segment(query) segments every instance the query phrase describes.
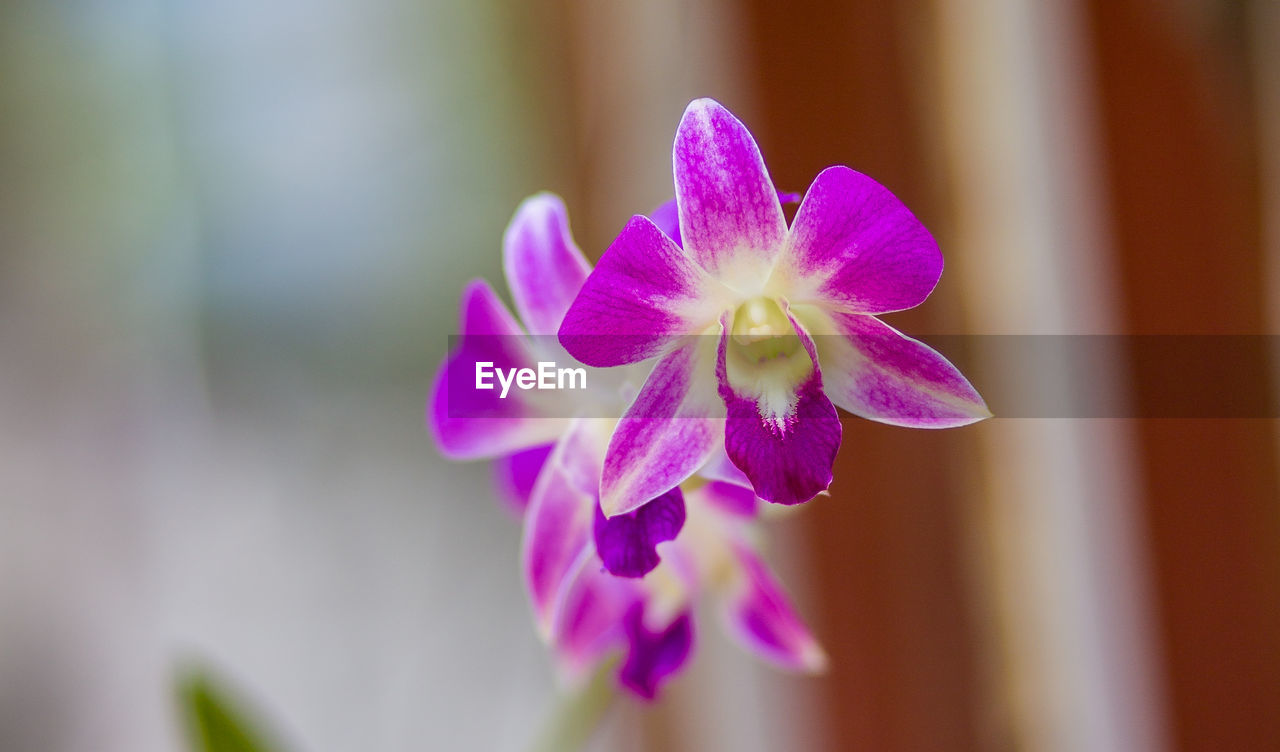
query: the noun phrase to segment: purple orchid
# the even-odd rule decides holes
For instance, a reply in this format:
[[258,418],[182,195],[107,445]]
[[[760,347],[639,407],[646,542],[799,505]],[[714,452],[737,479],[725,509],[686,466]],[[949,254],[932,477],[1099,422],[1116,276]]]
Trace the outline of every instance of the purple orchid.
[[[693,647],[692,608],[704,595],[717,599],[727,633],[744,648],[780,668],[811,673],[825,669],[826,657],[752,543],[757,501],[751,490],[725,482],[694,480],[683,492],[681,535],[670,540],[613,544],[589,533],[591,515],[599,513],[595,493],[581,489],[575,505],[572,494],[547,494],[539,504],[559,506],[555,513],[541,508],[525,533],[527,571],[540,572],[554,594],[547,609],[546,638],[556,647],[562,669],[570,679],[578,679],[612,652],[624,651],[626,657],[619,676],[623,685],[642,697],[652,698],[661,682],[680,667]],[[612,575],[605,561],[621,546],[635,548],[647,544],[650,556],[662,549],[661,561],[641,579]],[[547,473],[569,483],[577,471],[554,464]],[[591,453],[568,452],[562,458],[572,464],[590,462]],[[576,532],[566,538],[554,532],[559,525]],[[664,503],[660,498],[644,508]]]
[[443,453],[455,459],[495,458],[498,485],[524,517],[522,563],[536,623],[566,677],[580,678],[612,654],[624,653],[618,682],[647,699],[685,663],[694,642],[693,605],[705,590],[719,591],[729,633],[766,660],[793,670],[818,670],[824,656],[751,545],[749,531],[757,501],[741,476],[713,461],[707,468],[708,482],[698,479],[669,489],[633,513],[603,517],[598,496],[604,459],[617,422],[593,414],[619,414],[646,374],[643,370],[612,369],[605,375],[592,369],[585,392],[575,395],[577,411],[536,392],[512,393],[503,399],[476,388],[473,378],[480,361],[515,368],[545,359],[570,360],[554,338],[525,336],[555,333],[591,268],[571,238],[565,205],[554,195],[540,194],[525,201],[516,212],[504,239],[504,267],[519,318],[513,316],[486,282],[474,282],[464,291],[461,341],[442,367],[428,405],[427,421]]
[[875,315],[911,308],[924,301],[939,280],[944,261],[932,236],[898,199],[875,181],[844,166],[828,167],[813,181],[790,226],[755,141],[742,123],[717,102],[702,98],[688,105],[676,134],[673,155],[678,228],[665,232],[648,217],[633,217],[590,273],[559,328],[560,343],[581,362],[603,368],[656,360],[645,383],[614,431],[603,461],[601,504],[606,517],[630,513],[682,483],[723,446],[731,463],[747,477],[757,497],[783,504],[801,503],[828,489],[842,430],[836,406],[863,417],[900,426],[934,428],[965,425],[991,415],[979,395],[959,371],[936,351],[882,323]]

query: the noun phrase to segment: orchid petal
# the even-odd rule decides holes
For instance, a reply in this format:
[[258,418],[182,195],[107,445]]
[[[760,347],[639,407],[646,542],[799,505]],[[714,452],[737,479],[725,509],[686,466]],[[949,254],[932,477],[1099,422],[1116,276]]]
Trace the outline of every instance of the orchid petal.
[[680,233],[684,248],[701,266],[729,284],[762,282],[784,243],[788,229],[779,199],[755,140],[743,124],[718,102],[701,98],[688,105],[677,131],[673,152],[676,197],[679,207]]
[[713,481],[717,481],[737,485],[748,489],[753,488],[750,480],[729,458],[721,444],[698,472],[701,477]]
[[623,622],[629,610],[643,599],[643,592],[636,581],[615,577],[603,570],[600,561],[590,549],[585,549],[568,573],[554,616],[550,639],[561,672],[569,681],[580,681],[604,656],[628,643]]
[[627,225],[605,253],[587,280],[567,313],[559,330],[560,342],[575,358],[590,366],[609,367],[633,363],[660,354],[679,336],[701,330],[715,320],[717,295],[713,291],[714,282],[684,255],[680,248],[646,217],[636,216]]
[[494,465],[494,481],[500,495],[515,511],[522,512],[527,506],[536,481],[553,448],[552,444],[547,444],[496,458]]
[[593,528],[596,550],[606,569],[612,574],[620,577],[639,578],[653,570],[661,560],[656,548],[659,543],[674,540],[685,523],[686,516],[685,503],[680,488],[676,487],[630,512],[607,518],[597,509]]
[[681,245],[681,241],[678,206],[676,200],[673,198],[660,205],[648,215],[655,225],[677,245]]
[[601,459],[599,450],[604,438],[598,420],[573,420],[568,431],[555,446],[534,488],[526,511],[522,549],[522,563],[537,625],[545,638],[550,634],[555,607],[568,573],[583,551],[591,549],[591,527],[597,500],[595,490]]
[[[725,431],[725,450],[731,461],[748,477],[757,496],[767,501],[788,505],[805,502],[828,488],[833,478],[832,467],[840,444],[842,429],[837,412],[823,391],[822,375],[813,341],[793,317],[791,323],[812,366],[798,384],[763,384],[756,394],[747,394],[731,382],[728,360],[729,336],[722,335],[718,352],[717,373],[720,394],[726,406],[728,418]],[[782,387],[792,390],[782,394]]]
[[693,627],[691,614],[686,611],[675,618],[671,623],[656,631],[651,631],[644,622],[644,607],[640,604],[635,604],[626,615],[624,622],[630,646],[625,662],[620,671],[619,678],[623,686],[645,699],[654,699],[662,683],[685,663],[691,653],[693,638]]
[[610,440],[601,477],[601,507],[606,517],[627,513],[672,489],[702,466],[719,443],[723,434],[722,408],[704,375],[710,373],[713,366],[710,337],[696,337],[657,362],[635,399],[617,425]]
[[513,297],[516,309],[531,335],[556,334],[562,320],[590,271],[590,266],[572,238],[565,206],[559,197],[550,193],[540,193],[526,199],[518,208],[504,235],[504,264],[507,283]]
[[749,484],[745,487],[740,484],[714,481],[707,484],[700,489],[701,498],[714,508],[733,517],[752,518],[757,515],[759,501]]
[[[680,233],[678,204],[674,197],[655,208],[648,216],[662,231],[678,245],[682,245],[682,237]],[[798,203],[801,199],[801,193],[777,191],[780,203],[784,205]]]
[[809,672],[822,671],[826,665],[826,655],[796,612],[781,585],[756,553],[741,543],[734,543],[730,547],[738,563],[739,576],[724,607],[724,615],[728,633],[746,649],[784,669]]
[[835,165],[820,173],[807,192],[793,222],[788,247],[775,272],[775,283],[786,288],[790,303],[823,303],[842,311],[854,313],[884,313],[913,307],[924,301],[937,284],[943,268],[943,258],[933,237],[900,200],[877,182],[849,168]]
[[537,361],[522,330],[491,288],[484,281],[475,281],[464,290],[462,308],[462,339],[456,351],[449,356],[436,378],[428,408],[428,423],[443,454],[453,459],[471,459],[501,455],[554,441],[564,430],[565,421],[543,417],[543,411],[527,399],[525,393],[510,393],[504,400],[497,389],[476,389],[476,363],[486,362],[503,369],[532,367]]
[[807,309],[802,315],[816,333],[831,333],[817,338],[820,354],[825,366],[827,393],[836,405],[862,417],[893,425],[920,428],[944,428],[966,425],[992,416],[983,399],[958,369],[932,348],[899,332],[870,315],[830,314]]

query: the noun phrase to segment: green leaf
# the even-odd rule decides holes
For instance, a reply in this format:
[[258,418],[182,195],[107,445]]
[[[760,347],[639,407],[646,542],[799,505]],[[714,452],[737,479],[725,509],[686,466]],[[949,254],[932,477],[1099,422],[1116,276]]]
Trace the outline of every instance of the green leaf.
[[184,672],[177,681],[177,696],[184,717],[190,752],[277,752],[280,748],[265,741],[266,736],[245,716],[243,699],[235,698],[204,671],[196,669]]

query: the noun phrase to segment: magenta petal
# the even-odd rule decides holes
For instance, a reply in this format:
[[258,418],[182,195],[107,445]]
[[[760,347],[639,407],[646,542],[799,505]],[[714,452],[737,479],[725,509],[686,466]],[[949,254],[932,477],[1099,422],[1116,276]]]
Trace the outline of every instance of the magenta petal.
[[635,604],[625,616],[625,628],[630,645],[625,662],[621,668],[619,678],[623,686],[645,699],[654,699],[663,682],[682,667],[691,653],[693,638],[692,616],[689,612],[682,613],[667,626],[659,631],[652,631],[644,624],[644,609],[642,604]]
[[680,489],[676,487],[630,512],[607,518],[597,509],[593,528],[596,550],[608,572],[619,577],[639,578],[653,570],[661,560],[656,548],[659,543],[674,540],[684,525],[686,517],[685,502]]
[[464,292],[462,307],[462,338],[456,351],[449,356],[436,379],[428,407],[428,423],[442,452],[453,459],[469,459],[498,456],[553,441],[565,428],[564,421],[543,417],[538,409],[524,398],[526,393],[511,393],[503,400],[498,390],[476,389],[476,363],[487,361],[502,369],[533,367],[537,360],[528,349],[528,341],[518,325],[490,287],[481,280],[470,284]]
[[497,458],[494,464],[494,480],[500,496],[516,511],[523,512],[527,506],[536,481],[554,445],[548,444]]
[[541,193],[528,198],[519,206],[504,235],[504,264],[507,282],[520,317],[531,335],[554,334],[590,271],[590,266],[574,242],[570,232],[566,209],[561,198],[550,193]]
[[677,245],[681,245],[678,206],[674,198],[660,205],[648,215],[655,225]]
[[788,233],[780,202],[755,141],[745,126],[724,107],[711,99],[698,99],[687,107],[677,131],[673,153],[676,195],[679,206],[680,233],[684,249],[703,267],[715,275],[733,262],[735,266],[746,262],[751,271],[768,272]]
[[719,443],[724,429],[719,416],[722,410],[708,379],[713,370],[708,337],[696,337],[657,362],[638,395],[617,425],[610,440],[601,477],[601,505],[606,517],[629,512],[672,489],[703,465]]
[[594,489],[600,466],[599,445],[603,438],[595,434],[594,421],[576,420],[553,450],[535,486],[526,512],[522,550],[522,565],[537,624],[544,635],[549,634],[558,599],[575,560],[591,549],[591,527],[597,500]]
[[767,501],[787,505],[805,502],[828,488],[833,478],[832,467],[840,444],[842,429],[835,407],[823,392],[822,376],[812,341],[798,325],[796,329],[813,361],[813,370],[796,390],[797,399],[793,411],[781,425],[764,418],[756,401],[742,397],[734,391],[728,380],[726,361],[727,336],[721,339],[717,368],[721,396],[727,408],[728,418],[725,431],[725,449],[729,458],[750,480],[756,495]]
[[756,553],[740,543],[734,543],[731,547],[739,566],[740,578],[725,606],[725,617],[729,634],[750,651],[782,668],[810,672],[822,670],[827,662],[825,654],[795,611],[782,587]]
[[692,332],[715,318],[715,313],[704,313],[708,278],[684,254],[682,250],[648,218],[635,216],[605,253],[586,281],[559,328],[560,342],[575,358],[590,366],[607,367],[633,363],[659,354],[678,336]]
[[928,346],[904,335],[870,315],[834,314],[829,318],[841,335],[819,336],[821,356],[825,367],[827,393],[838,406],[862,417],[894,425],[921,428],[944,428],[970,424],[991,415],[980,395],[954,365]]
[[718,481],[712,481],[700,489],[701,498],[713,507],[733,517],[752,518],[757,515],[758,499],[752,489],[738,484]]
[[785,432],[762,418],[755,402],[732,395],[726,398],[728,413],[725,441],[729,456],[751,480],[756,495],[767,501],[790,505],[807,501],[828,488],[833,478],[832,468],[841,437],[841,425],[833,405],[823,392],[819,380],[811,378],[799,390],[794,421]]
[[631,608],[642,600],[643,594],[637,582],[612,576],[603,569],[599,560],[591,551],[585,551],[570,572],[558,602],[550,637],[550,641],[561,669],[572,679],[580,679],[608,654],[627,644],[624,620]]
[[922,302],[935,287],[943,269],[943,258],[931,234],[893,194],[870,178],[844,166],[833,166],[820,173],[805,196],[792,225],[789,250],[778,271],[793,278],[790,303],[823,302],[844,311],[859,313],[881,313],[911,308]]

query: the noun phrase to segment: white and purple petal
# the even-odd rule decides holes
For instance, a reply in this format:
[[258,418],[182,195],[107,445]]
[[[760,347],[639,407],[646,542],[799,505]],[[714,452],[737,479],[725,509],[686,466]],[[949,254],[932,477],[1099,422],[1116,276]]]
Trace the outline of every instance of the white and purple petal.
[[642,601],[644,593],[637,582],[616,577],[603,570],[600,561],[591,550],[585,550],[569,570],[553,618],[549,641],[557,658],[557,663],[563,675],[570,681],[580,681],[607,655],[626,646],[627,642],[624,620],[631,608]]
[[699,331],[715,321],[718,299],[724,296],[716,291],[717,284],[685,256],[684,252],[649,219],[638,215],[629,222],[592,271],[565,316],[559,330],[560,343],[576,358],[589,366],[608,367],[628,364],[661,354],[677,337]]
[[607,518],[597,508],[593,530],[596,550],[606,570],[612,575],[638,579],[653,570],[662,559],[657,551],[658,544],[675,539],[684,525],[686,517],[685,503],[680,488],[675,487],[633,511]]
[[730,459],[722,446],[718,446],[706,463],[698,472],[700,476],[708,480],[737,485],[748,489],[752,487],[750,480]]
[[487,363],[496,368],[508,369],[533,367],[537,361],[522,330],[491,288],[484,281],[474,281],[464,290],[462,305],[462,335],[457,348],[447,359],[437,376],[428,406],[428,423],[443,454],[453,459],[470,459],[499,456],[553,441],[565,428],[564,421],[547,417],[523,392],[509,394],[504,400],[497,389],[478,389],[476,381],[477,363]]
[[585,551],[592,551],[591,530],[597,499],[595,491],[601,460],[600,451],[604,438],[600,433],[599,420],[576,419],[553,449],[535,485],[526,511],[521,556],[525,579],[537,624],[544,637],[550,634],[558,600],[571,569]]
[[901,333],[874,317],[854,314],[831,314],[810,309],[800,314],[815,333],[824,368],[826,393],[836,405],[856,415],[888,424],[917,428],[945,428],[966,425],[992,416],[983,399],[956,367],[930,347]]
[[527,198],[518,208],[504,235],[504,266],[508,287],[513,297],[516,309],[529,333],[535,335],[555,335],[563,318],[590,271],[590,266],[572,238],[563,201],[556,195],[543,192]]
[[723,409],[708,377],[714,366],[713,342],[710,337],[694,337],[657,362],[637,396],[615,428],[606,453],[600,486],[602,511],[608,517],[629,512],[675,487],[702,466],[718,446],[724,431]]
[[729,546],[737,563],[737,577],[724,606],[725,621],[729,634],[751,652],[784,669],[809,672],[822,671],[826,665],[826,655],[796,612],[783,588],[757,554],[744,544],[736,542]]
[[815,303],[851,313],[884,313],[914,307],[926,299],[936,285],[943,269],[943,258],[931,234],[899,199],[876,181],[849,168],[835,165],[820,173],[807,192],[793,222],[787,248],[775,271],[771,286],[794,303]]
[[[673,198],[656,207],[648,216],[660,229],[678,245],[682,245],[682,237],[680,233],[678,202]],[[777,191],[780,203],[784,205],[798,203],[801,199],[801,193]]]
[[679,213],[676,200],[673,198],[660,205],[648,215],[655,225],[677,245],[682,245],[679,223]]
[[704,268],[729,285],[755,287],[762,284],[786,238],[787,228],[781,204],[755,140],[745,126],[723,106],[710,99],[697,99],[688,106],[678,127],[673,150],[673,161],[681,240],[685,251]]

